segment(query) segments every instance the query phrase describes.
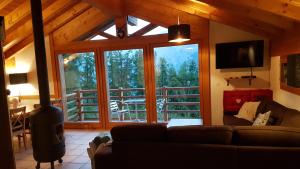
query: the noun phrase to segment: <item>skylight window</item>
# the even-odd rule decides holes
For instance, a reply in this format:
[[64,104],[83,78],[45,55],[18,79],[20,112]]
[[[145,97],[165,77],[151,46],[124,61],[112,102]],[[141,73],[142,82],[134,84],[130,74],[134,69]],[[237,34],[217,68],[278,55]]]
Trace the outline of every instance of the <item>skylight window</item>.
[[150,24],[150,23],[141,19],[137,18],[137,24],[136,26],[132,26],[128,24],[127,23],[127,27],[128,35],[130,35],[136,32],[141,29]]
[[160,26],[157,27],[150,31],[144,34],[143,36],[155,35],[162,34],[167,34],[168,33],[168,29]]
[[106,37],[99,35],[97,35],[92,38],[89,40],[103,40],[108,39]]
[[116,36],[116,25],[114,25],[112,26],[104,31],[104,32],[113,36]]

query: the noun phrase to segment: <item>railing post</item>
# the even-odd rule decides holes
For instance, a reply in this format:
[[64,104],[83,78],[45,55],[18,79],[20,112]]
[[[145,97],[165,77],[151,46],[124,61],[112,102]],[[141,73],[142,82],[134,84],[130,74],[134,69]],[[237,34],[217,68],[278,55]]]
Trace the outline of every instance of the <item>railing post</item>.
[[124,108],[124,99],[123,95],[124,97],[124,92],[122,87],[117,88],[119,89],[118,94],[120,102],[120,107],[122,111]]
[[80,90],[76,90],[76,98],[77,106],[78,112],[77,110],[78,117],[78,121],[82,121],[82,112],[81,107],[82,109],[81,102],[81,95]]
[[168,121],[168,113],[167,112],[168,108],[167,105],[168,107],[167,102],[168,95],[167,97],[168,93],[168,90],[166,86],[165,85],[162,89],[163,95],[164,105],[165,105],[163,109],[164,119],[164,121]]

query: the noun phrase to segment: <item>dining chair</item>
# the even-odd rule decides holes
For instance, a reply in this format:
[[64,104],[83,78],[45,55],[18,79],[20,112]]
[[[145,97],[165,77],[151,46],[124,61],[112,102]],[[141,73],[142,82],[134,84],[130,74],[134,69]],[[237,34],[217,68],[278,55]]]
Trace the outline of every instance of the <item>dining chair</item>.
[[21,138],[23,138],[23,141],[25,150],[27,149],[26,142],[27,142],[26,137],[25,120],[26,120],[25,116],[26,110],[26,106],[22,106],[24,107],[14,108],[16,109],[10,109],[10,115],[12,127],[12,135],[18,137],[18,143],[20,148],[21,146]]
[[120,110],[118,104],[116,100],[110,100],[110,107],[111,113],[110,111],[111,115],[111,119],[113,116],[113,115],[117,114],[119,119],[119,121],[121,121],[121,117],[122,117],[122,121],[124,121],[125,114],[128,114],[130,120],[131,120],[131,116],[130,112],[128,108],[128,105],[126,105],[126,109],[124,109]]

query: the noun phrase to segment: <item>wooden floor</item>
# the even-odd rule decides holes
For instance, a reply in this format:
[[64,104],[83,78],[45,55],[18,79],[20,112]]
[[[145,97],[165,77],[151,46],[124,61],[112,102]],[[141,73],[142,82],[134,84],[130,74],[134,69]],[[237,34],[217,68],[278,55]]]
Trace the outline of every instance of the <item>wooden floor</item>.
[[[90,159],[89,158],[87,152],[88,143],[96,136],[100,134],[101,135],[109,133],[104,131],[88,130],[65,130],[66,144],[66,153],[63,159],[64,161],[62,165],[55,161],[55,169],[91,169]],[[27,143],[29,148],[25,151],[24,147],[18,147],[18,143],[16,138],[14,138],[14,147],[17,169],[35,169],[36,163],[33,158],[31,144],[29,135],[27,139],[29,143]],[[51,164],[42,163],[41,165],[41,169],[49,169]]]

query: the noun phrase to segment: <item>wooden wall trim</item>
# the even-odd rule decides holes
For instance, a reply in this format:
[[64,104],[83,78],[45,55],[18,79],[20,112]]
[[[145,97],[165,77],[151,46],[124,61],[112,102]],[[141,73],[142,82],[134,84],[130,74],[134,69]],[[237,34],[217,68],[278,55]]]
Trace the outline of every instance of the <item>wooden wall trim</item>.
[[54,88],[54,95],[56,98],[60,98],[61,96],[61,89],[59,79],[58,81],[59,72],[57,68],[59,66],[57,57],[55,56],[54,45],[53,34],[51,34],[53,33],[49,34],[49,40],[50,54],[52,70],[52,77]]

